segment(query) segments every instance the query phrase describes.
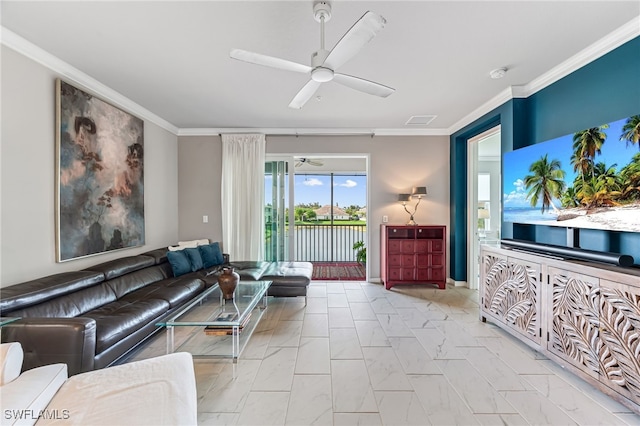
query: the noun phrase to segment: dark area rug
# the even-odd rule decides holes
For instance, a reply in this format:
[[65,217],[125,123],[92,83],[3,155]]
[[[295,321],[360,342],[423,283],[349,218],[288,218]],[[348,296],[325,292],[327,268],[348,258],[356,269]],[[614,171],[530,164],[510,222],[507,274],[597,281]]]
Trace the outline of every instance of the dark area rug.
[[356,262],[342,262],[338,263],[324,262],[313,262],[313,271],[312,280],[329,280],[362,281],[366,280],[366,274],[364,266]]

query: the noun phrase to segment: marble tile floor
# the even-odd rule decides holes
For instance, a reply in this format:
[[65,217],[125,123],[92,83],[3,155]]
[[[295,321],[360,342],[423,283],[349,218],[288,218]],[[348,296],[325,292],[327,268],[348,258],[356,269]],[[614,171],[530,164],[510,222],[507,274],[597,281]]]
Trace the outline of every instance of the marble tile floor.
[[[313,281],[310,286],[307,307],[302,298],[270,298],[268,308],[235,368],[229,360],[195,360],[199,424],[212,425],[640,425],[639,416],[493,325],[478,321],[477,291],[451,286],[444,290],[423,286],[399,286],[388,292],[382,285],[363,282]],[[166,338],[163,331],[129,358],[135,360],[165,354]]]

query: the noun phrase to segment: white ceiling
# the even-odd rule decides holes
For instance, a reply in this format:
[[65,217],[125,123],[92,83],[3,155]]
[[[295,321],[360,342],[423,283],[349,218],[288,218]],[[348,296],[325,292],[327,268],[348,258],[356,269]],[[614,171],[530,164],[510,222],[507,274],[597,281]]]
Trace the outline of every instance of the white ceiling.
[[[312,15],[312,1],[172,1],[111,2],[5,1],[0,2],[3,34],[27,40],[180,129],[254,128],[288,132],[310,129],[360,129],[367,132],[382,128],[400,133],[441,134],[455,130],[473,113],[514,86],[527,86],[612,33],[639,23],[640,2],[636,1],[332,1],[333,16],[326,26],[326,43],[329,50],[365,11],[371,10],[386,17],[387,27],[338,71],[393,86],[397,91],[388,98],[376,98],[333,83],[323,84],[317,94],[322,100],[311,99],[300,111],[286,107],[309,77],[229,59],[230,49],[239,48],[310,65],[310,54],[319,48],[320,30]],[[438,115],[428,126],[408,126],[404,124],[412,115]],[[509,71],[503,80],[489,79],[490,70],[506,66]]]

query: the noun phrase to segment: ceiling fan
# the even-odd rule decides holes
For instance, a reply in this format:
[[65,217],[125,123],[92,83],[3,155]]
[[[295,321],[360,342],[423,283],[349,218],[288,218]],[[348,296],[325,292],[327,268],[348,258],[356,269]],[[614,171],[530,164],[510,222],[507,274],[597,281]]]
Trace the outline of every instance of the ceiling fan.
[[251,63],[294,72],[310,74],[310,81],[304,85],[289,104],[289,108],[300,109],[313,96],[322,83],[332,81],[365,93],[382,97],[387,97],[395,91],[393,88],[361,78],[335,72],[334,71],[354,56],[384,27],[386,20],[381,16],[370,11],[366,12],[347,32],[334,47],[330,52],[324,48],[324,25],[331,17],[331,5],[324,1],[316,1],[313,8],[314,17],[321,25],[321,48],[311,54],[311,66],[305,65],[287,60],[234,48],[230,53],[231,58]]
[[299,167],[303,165],[303,164],[307,164],[313,166],[322,166],[324,162],[317,160],[315,160],[307,158],[298,158],[295,164],[295,167]]

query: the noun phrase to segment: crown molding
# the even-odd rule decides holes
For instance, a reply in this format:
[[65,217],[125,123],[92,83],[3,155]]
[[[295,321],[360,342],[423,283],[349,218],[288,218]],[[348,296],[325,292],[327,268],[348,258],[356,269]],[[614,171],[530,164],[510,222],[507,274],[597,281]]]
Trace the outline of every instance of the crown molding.
[[[506,102],[514,98],[514,90],[510,87],[509,87],[464,117],[447,129],[449,135],[451,135],[462,128],[502,105]],[[520,94],[520,89],[517,90]]]
[[425,136],[449,136],[510,100],[514,98],[526,98],[552,84],[636,37],[640,36],[640,15],[547,72],[523,86],[511,86],[474,110],[448,128],[442,129],[415,128],[367,129],[356,128],[346,129],[324,128],[320,129],[306,128],[297,129],[285,128],[179,128],[102,83],[19,36],[3,26],[0,26],[0,43],[48,68],[65,80],[84,87],[107,101],[164,129],[178,136],[211,136],[226,133],[263,133],[269,135],[290,135],[294,136],[311,135],[330,135]]
[[640,35],[640,15],[620,27],[550,70],[525,85],[519,86],[511,86],[464,117],[447,129],[450,135],[454,133],[513,98],[526,98],[545,88],[624,44]]
[[316,135],[321,136],[372,136],[376,135],[387,136],[416,136],[449,135],[448,129],[401,129],[327,128],[183,128],[179,128],[102,83],[4,27],[0,25],[0,43],[11,49],[49,69],[66,81],[74,84],[95,94],[104,100],[137,116],[153,123],[177,136],[215,136],[225,133],[262,133],[267,135],[298,136]]
[[145,120],[149,121],[170,132],[177,135],[179,130],[176,126],[170,123],[111,88],[102,83],[30,42],[4,27],[0,25],[0,43],[49,69],[66,81],[74,84],[95,94],[104,100],[124,110]]
[[223,134],[252,133],[259,133],[271,136],[378,136],[449,136],[448,129],[405,129],[401,128],[397,129],[336,128],[184,128],[178,130],[178,136],[217,136]]
[[625,43],[640,35],[640,16],[637,16],[626,24],[615,30],[606,36],[579,52],[544,74],[528,83],[524,86],[527,97],[541,90],[599,58],[619,47]]

